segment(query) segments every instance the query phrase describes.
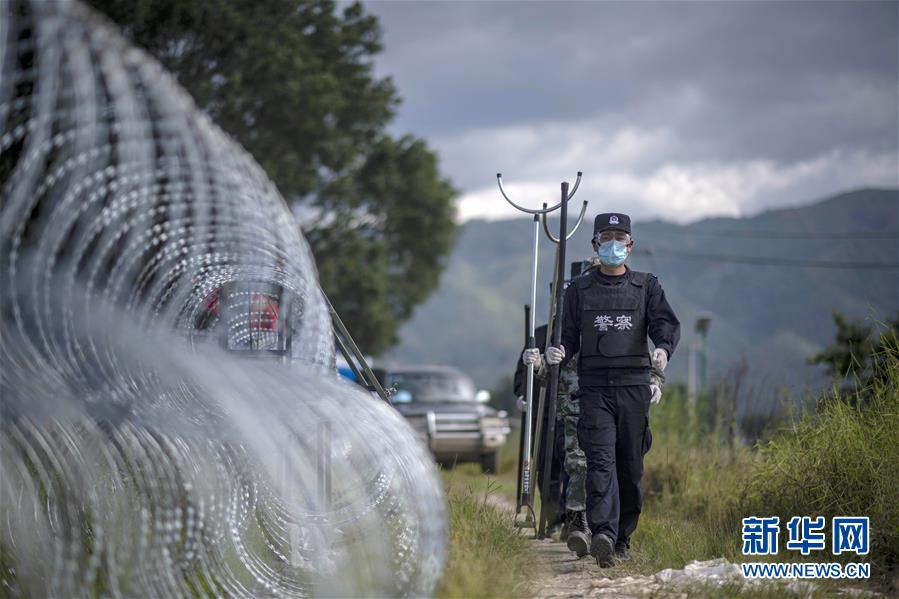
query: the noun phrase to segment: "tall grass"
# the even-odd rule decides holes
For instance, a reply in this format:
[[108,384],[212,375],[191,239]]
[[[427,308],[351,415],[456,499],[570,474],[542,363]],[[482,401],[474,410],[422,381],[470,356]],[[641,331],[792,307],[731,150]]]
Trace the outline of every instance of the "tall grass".
[[875,377],[869,387],[856,392],[834,391],[821,397],[818,413],[800,420],[789,430],[759,448],[762,458],[753,473],[745,506],[756,511],[780,516],[782,521],[796,515],[825,516],[829,520],[835,516],[870,516],[871,550],[867,558],[880,577],[895,577],[899,558],[899,347],[891,345],[885,347],[880,376]]
[[690,560],[723,556],[733,561],[742,561],[740,523],[743,516],[779,515],[783,532],[779,560],[835,561],[829,550],[806,557],[784,550],[785,523],[793,516],[825,516],[829,522],[833,516],[870,516],[872,549],[868,556],[839,556],[846,560],[870,561],[876,581],[887,585],[895,577],[899,554],[899,348],[887,347],[882,372],[869,387],[856,393],[834,391],[821,396],[816,413],[804,415],[772,434],[754,449],[725,446],[707,429],[703,435],[691,435],[684,394],[673,393],[651,412],[654,445],[645,462],[644,488],[646,496],[640,524],[634,538],[636,570],[654,571],[662,567],[680,567]]
[[438,596],[446,598],[516,597],[525,595],[529,572],[533,571],[534,555],[528,550],[528,538],[521,535],[513,525],[512,512],[498,507],[491,497],[496,491],[494,482],[487,482],[478,487],[456,481],[450,472],[445,478],[449,511],[450,537],[449,560],[438,590]]

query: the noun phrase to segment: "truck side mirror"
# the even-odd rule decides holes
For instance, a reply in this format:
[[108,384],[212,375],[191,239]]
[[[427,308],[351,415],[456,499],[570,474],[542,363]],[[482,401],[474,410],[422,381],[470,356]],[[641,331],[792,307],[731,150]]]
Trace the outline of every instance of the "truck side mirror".
[[489,391],[485,390],[480,390],[476,393],[475,398],[478,403],[486,403],[490,401],[491,395]]

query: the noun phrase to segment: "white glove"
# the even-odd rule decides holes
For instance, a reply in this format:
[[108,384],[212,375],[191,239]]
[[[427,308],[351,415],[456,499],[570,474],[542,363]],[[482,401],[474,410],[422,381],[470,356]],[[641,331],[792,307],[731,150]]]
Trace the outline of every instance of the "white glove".
[[564,347],[558,348],[551,346],[546,350],[546,362],[552,365],[559,364],[565,357],[565,352]]
[[519,411],[522,412],[526,412],[527,410],[527,403],[524,397],[523,396],[519,396],[516,401],[516,405]]
[[651,383],[650,388],[652,394],[651,399],[651,404],[658,404],[662,396],[661,388],[657,385]]
[[539,369],[542,362],[542,359],[538,348],[531,348],[529,349],[525,349],[522,355],[522,361],[526,366],[533,364],[535,369]]
[[667,366],[668,360],[668,356],[667,351],[661,348],[656,348],[652,355],[652,363],[658,370],[663,372]]

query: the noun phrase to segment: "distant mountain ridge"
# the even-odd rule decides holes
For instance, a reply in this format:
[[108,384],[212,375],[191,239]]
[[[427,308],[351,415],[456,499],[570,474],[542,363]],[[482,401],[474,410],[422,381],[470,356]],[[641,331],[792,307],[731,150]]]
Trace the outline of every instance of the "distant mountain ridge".
[[[806,365],[807,357],[831,342],[835,330],[830,314],[836,309],[853,318],[881,319],[899,311],[899,268],[877,268],[877,264],[899,264],[899,189],[864,189],[830,197],[812,205],[768,211],[748,218],[712,218],[684,226],[656,220],[634,223],[635,253],[629,262],[632,268],[656,273],[682,323],[682,339],[668,370],[671,380],[686,380],[687,345],[692,338],[695,319],[702,314],[713,318],[709,335],[709,370],[712,377],[745,357],[753,383],[766,388],[819,386],[827,382],[820,368]],[[388,361],[450,364],[470,373],[481,387],[490,388],[513,370],[524,339],[523,304],[528,301],[531,260],[532,220],[517,219],[491,222],[473,221],[465,224],[437,291],[400,330],[401,342],[387,357]],[[538,325],[546,320],[554,246],[541,232],[537,316]],[[569,261],[589,256],[592,215],[610,208],[592,202],[583,226],[568,243]],[[853,262],[868,268],[842,269],[834,266]]]

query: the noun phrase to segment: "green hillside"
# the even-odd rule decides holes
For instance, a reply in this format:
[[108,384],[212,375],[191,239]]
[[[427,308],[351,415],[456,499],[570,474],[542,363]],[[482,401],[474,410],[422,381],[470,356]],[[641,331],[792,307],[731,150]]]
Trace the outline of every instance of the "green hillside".
[[[770,211],[750,218],[713,218],[685,226],[659,221],[634,223],[635,253],[630,263],[634,269],[651,271],[659,277],[683,325],[680,350],[675,353],[669,371],[671,380],[686,380],[686,350],[697,315],[709,315],[713,319],[709,337],[709,368],[711,378],[744,358],[749,366],[749,383],[758,389],[817,387],[827,382],[820,369],[806,365],[806,358],[830,342],[835,332],[830,313],[836,309],[854,318],[880,319],[899,310],[899,269],[832,268],[833,264],[899,263],[899,190],[866,189],[838,195],[804,207]],[[451,364],[469,372],[482,387],[490,388],[513,370],[523,341],[523,305],[528,298],[532,221],[523,218],[496,222],[471,221],[464,226],[438,290],[401,330],[401,344],[386,357],[390,361]],[[540,290],[537,303],[538,321],[545,321],[554,247],[541,233]],[[568,242],[571,260],[591,254],[589,222]],[[613,207],[592,202],[588,215]],[[777,263],[767,264],[733,262],[748,258]],[[795,265],[812,261],[825,268]]]

